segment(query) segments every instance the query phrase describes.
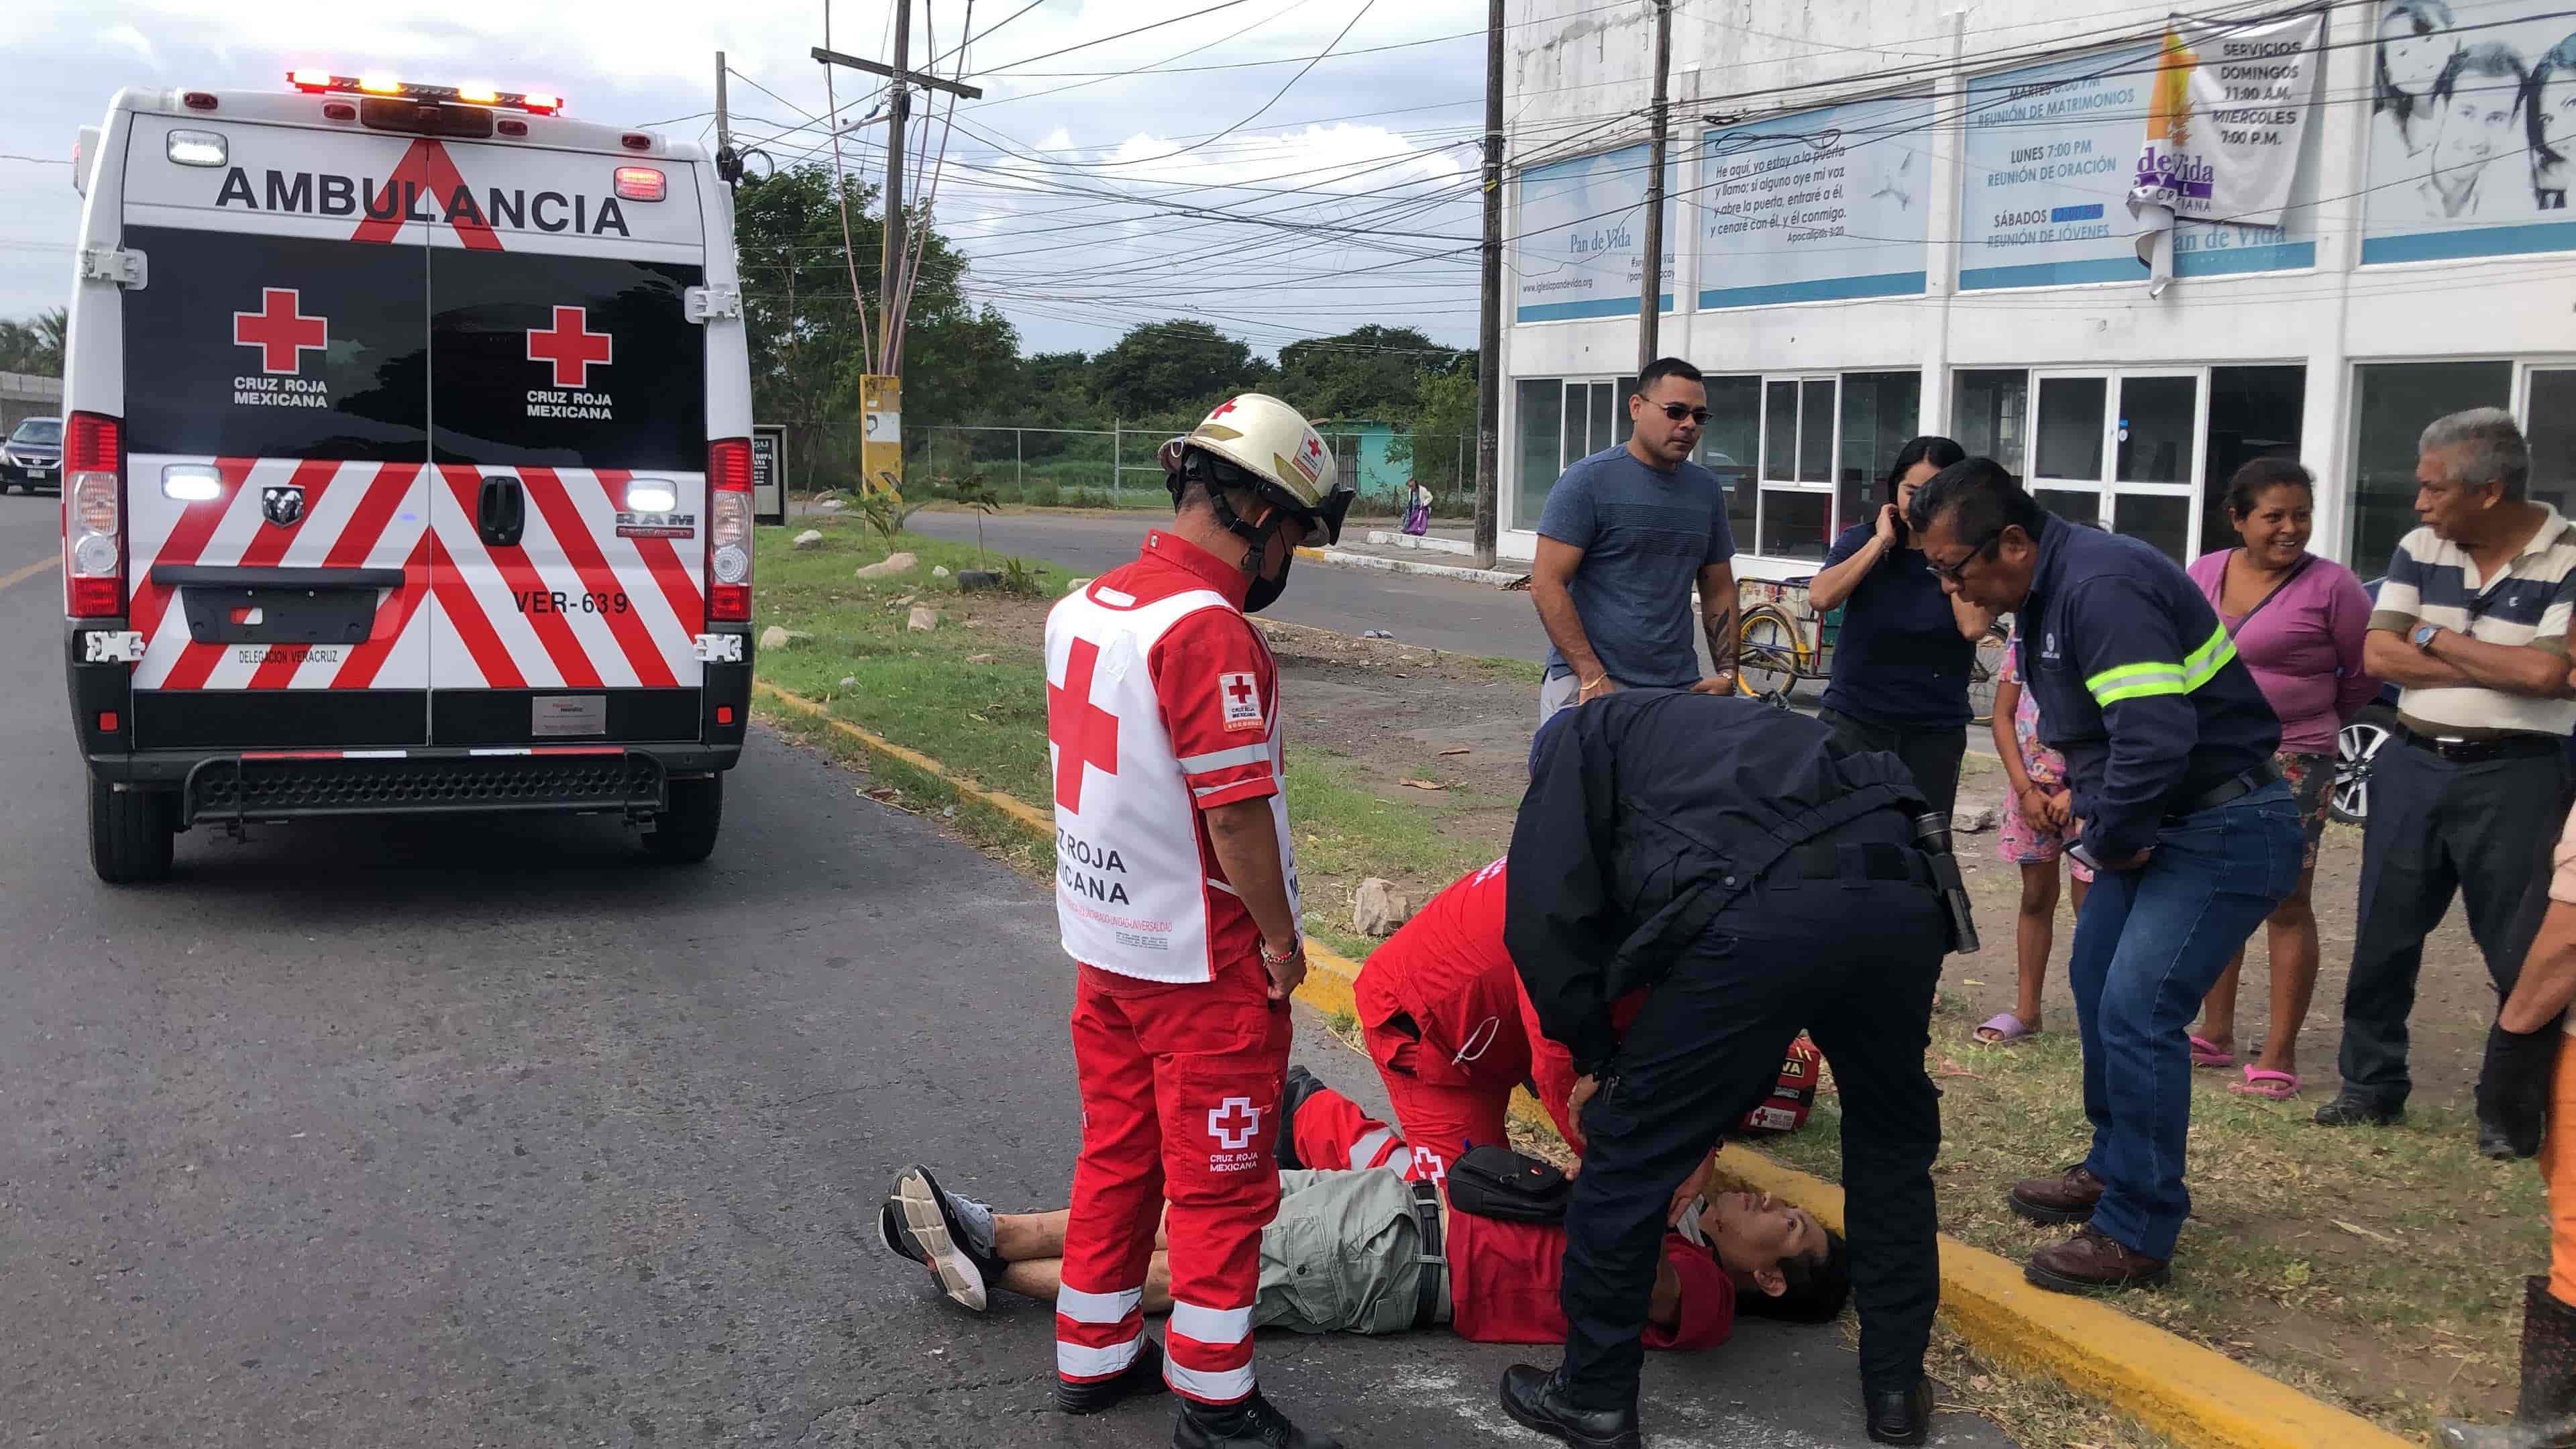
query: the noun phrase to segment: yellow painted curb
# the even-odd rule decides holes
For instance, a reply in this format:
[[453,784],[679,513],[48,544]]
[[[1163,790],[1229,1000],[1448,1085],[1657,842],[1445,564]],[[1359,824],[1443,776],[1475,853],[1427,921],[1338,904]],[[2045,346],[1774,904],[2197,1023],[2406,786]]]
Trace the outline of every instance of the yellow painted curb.
[[[1944,1235],[1940,1239],[1942,1309],[1956,1330],[1981,1351],[2104,1400],[2154,1431],[2192,1449],[2406,1449],[2408,1442],[2220,1355],[2093,1300],[2052,1293],[2027,1285],[2017,1264]],[[975,785],[932,758],[831,714],[825,706],[760,681],[758,691],[788,708],[824,720],[832,729],[941,781],[1052,844],[1056,831],[1052,819],[1012,796]],[[1830,1227],[1841,1230],[1845,1214],[1842,1188],[1731,1143],[1720,1156],[1719,1169],[1742,1185],[1810,1209]],[[1353,1011],[1358,964],[1310,940],[1310,973],[1296,995],[1327,1014]],[[1514,1091],[1512,1113],[1553,1133],[1553,1123],[1527,1091]]]

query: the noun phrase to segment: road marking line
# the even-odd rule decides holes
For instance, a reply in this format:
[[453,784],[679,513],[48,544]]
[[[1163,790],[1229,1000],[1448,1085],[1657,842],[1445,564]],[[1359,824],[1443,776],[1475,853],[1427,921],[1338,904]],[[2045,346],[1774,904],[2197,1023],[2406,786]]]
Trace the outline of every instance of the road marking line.
[[0,590],[4,590],[59,565],[59,556],[46,558],[4,574],[0,574]]

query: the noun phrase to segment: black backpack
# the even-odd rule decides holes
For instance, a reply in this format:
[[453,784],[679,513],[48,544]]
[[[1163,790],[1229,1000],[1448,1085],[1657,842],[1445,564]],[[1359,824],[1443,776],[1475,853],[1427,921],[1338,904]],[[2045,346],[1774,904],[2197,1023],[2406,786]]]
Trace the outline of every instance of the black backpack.
[[1488,1145],[1470,1148],[1448,1170],[1445,1181],[1450,1206],[1458,1211],[1493,1220],[1547,1224],[1564,1221],[1572,1181],[1554,1165],[1502,1146]]

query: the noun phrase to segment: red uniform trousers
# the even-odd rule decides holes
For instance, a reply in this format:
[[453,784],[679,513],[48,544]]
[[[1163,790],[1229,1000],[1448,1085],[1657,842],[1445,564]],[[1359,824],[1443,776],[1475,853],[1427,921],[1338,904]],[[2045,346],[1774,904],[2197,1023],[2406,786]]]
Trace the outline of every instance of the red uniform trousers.
[[1214,1405],[1241,1400],[1253,1391],[1251,1319],[1259,1282],[1259,1238],[1277,1210],[1276,1120],[1292,1029],[1288,1003],[1266,1000],[1267,975],[1254,959],[1220,968],[1214,982],[1182,984],[1151,983],[1083,965],[1071,1025],[1084,1117],[1083,1143],[1074,1178],[1056,1317],[1059,1375],[1077,1383],[1115,1376],[1133,1363],[1142,1334],[1141,1294],[1166,1201],[1172,1305],[1166,1336],[1166,1378],[1176,1393]]
[[[1369,956],[1353,988],[1365,1048],[1378,1070],[1404,1137],[1388,1132],[1382,1140],[1365,1131],[1344,1135],[1330,1111],[1318,1114],[1313,1128],[1301,1109],[1294,1139],[1298,1160],[1318,1169],[1405,1166],[1408,1178],[1439,1181],[1468,1144],[1505,1144],[1508,1097],[1529,1070],[1530,1051],[1517,1003],[1519,987],[1508,958],[1497,950],[1468,958],[1435,937],[1416,938],[1410,926]],[[1392,1158],[1410,1145],[1409,1163]]]

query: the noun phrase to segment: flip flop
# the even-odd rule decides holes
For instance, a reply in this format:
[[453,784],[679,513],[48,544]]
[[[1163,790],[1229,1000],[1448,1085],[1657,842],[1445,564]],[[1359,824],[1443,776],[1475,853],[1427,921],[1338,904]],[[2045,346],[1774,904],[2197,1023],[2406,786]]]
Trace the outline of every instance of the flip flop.
[[2232,1050],[2222,1049],[2203,1037],[2192,1034],[2189,1038],[2193,1066],[2197,1068],[2222,1068],[2236,1065],[2237,1059]]
[[[2009,1044],[2037,1034],[2037,1029],[2025,1025],[2016,1014],[2008,1011],[1998,1014],[1972,1031],[1972,1040],[1980,1044],[1992,1045]],[[1980,1034],[1990,1031],[1997,1032],[1996,1036],[1989,1038]]]
[[2249,1065],[2244,1070],[2244,1082],[2230,1085],[2229,1090],[2233,1094],[2259,1097],[2276,1102],[2288,1101],[2298,1095],[2303,1085],[2303,1079],[2295,1074],[2258,1069]]

